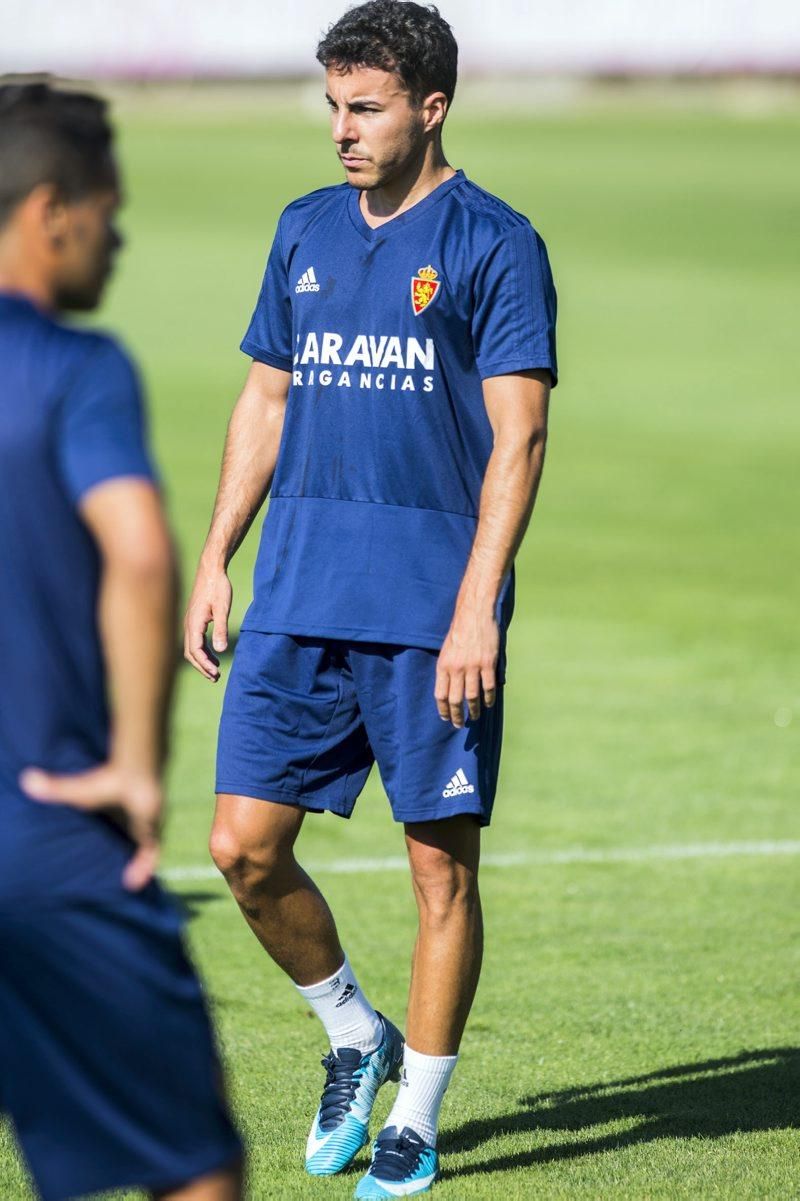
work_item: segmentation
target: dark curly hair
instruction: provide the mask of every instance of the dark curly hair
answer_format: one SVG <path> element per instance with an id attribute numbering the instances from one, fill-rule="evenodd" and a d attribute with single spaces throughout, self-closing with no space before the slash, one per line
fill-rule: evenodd
<path id="1" fill-rule="evenodd" d="M 441 91 L 452 101 L 456 85 L 458 48 L 451 28 L 434 5 L 422 5 L 406 0 L 370 0 L 351 9 L 329 28 L 317 47 L 317 59 L 324 67 L 345 70 L 354 67 L 370 67 L 394 72 L 400 77 L 414 104 L 419 104 L 430 92 Z"/>
<path id="2" fill-rule="evenodd" d="M 0 77 L 0 225 L 5 223 L 13 210 L 34 188 L 43 183 L 53 184 L 64 203 L 77 201 L 92 193 L 116 185 L 116 176 L 112 148 L 113 134 L 105 101 L 91 94 L 55 87 L 39 77 L 17 77 L 14 81 Z"/>

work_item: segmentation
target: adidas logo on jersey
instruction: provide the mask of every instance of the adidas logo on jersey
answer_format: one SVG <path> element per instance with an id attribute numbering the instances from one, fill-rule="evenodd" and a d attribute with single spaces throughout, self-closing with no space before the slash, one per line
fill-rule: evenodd
<path id="1" fill-rule="evenodd" d="M 469 783 L 463 769 L 459 769 L 449 781 L 442 794 L 443 798 L 448 798 L 466 794 L 474 793 L 475 787 Z"/>
<path id="2" fill-rule="evenodd" d="M 309 267 L 301 276 L 296 285 L 295 290 L 296 293 L 313 292 L 320 292 L 320 286 L 316 279 L 315 273 L 313 267 Z"/>

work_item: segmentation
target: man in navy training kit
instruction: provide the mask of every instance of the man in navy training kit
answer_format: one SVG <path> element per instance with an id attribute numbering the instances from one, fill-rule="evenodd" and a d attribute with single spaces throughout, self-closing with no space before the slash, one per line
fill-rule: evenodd
<path id="1" fill-rule="evenodd" d="M 176 573 L 171 541 L 146 445 L 138 385 L 131 362 L 112 338 L 58 323 L 59 311 L 96 307 L 120 242 L 113 221 L 121 197 L 105 104 L 93 97 L 26 81 L 0 86 L 0 604 L 6 627 L 0 733 L 0 1109 L 9 1115 L 40 1196 L 47 1201 L 134 1186 L 169 1201 L 236 1201 L 241 1195 L 241 1149 L 222 1095 L 220 1069 L 199 985 L 182 947 L 179 915 L 153 878 L 158 846 L 168 705 L 174 668 Z"/>
<path id="2" fill-rule="evenodd" d="M 334 139 L 347 181 L 295 200 L 280 217 L 261 292 L 241 348 L 254 360 L 230 421 L 217 500 L 185 621 L 185 655 L 208 679 L 217 680 L 232 598 L 226 568 L 269 491 L 271 497 L 256 568 L 254 598 L 243 622 L 221 718 L 212 853 L 257 937 L 323 1021 L 331 1048 L 321 1103 L 307 1140 L 306 1167 L 316 1175 L 340 1171 L 365 1143 L 376 1090 L 402 1067 L 402 1084 L 357 1197 L 407 1196 L 429 1188 L 437 1173 L 436 1122 L 477 984 L 483 946 L 477 874 L 481 828 L 490 822 L 500 755 L 505 636 L 512 609 L 512 563 L 531 514 L 543 462 L 549 389 L 555 381 L 555 296 L 545 248 L 527 220 L 448 165 L 442 150 L 442 128 L 456 84 L 457 47 L 449 26 L 432 6 L 377 0 L 348 11 L 320 42 Z M 413 961 L 405 1048 L 398 1029 L 372 1007 L 356 980 L 324 898 L 293 856 L 305 812 L 326 810 L 348 817 L 375 760 L 397 821 L 403 822 L 420 923 Z M 213 649 L 204 641 L 213 621 Z"/>

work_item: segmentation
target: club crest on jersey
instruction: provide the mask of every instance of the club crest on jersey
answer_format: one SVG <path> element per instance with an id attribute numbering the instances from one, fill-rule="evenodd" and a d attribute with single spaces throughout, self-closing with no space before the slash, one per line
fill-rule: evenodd
<path id="1" fill-rule="evenodd" d="M 418 315 L 432 303 L 441 289 L 441 281 L 437 279 L 438 273 L 432 266 L 429 265 L 420 269 L 415 277 L 411 281 L 411 298 L 414 314 Z"/>

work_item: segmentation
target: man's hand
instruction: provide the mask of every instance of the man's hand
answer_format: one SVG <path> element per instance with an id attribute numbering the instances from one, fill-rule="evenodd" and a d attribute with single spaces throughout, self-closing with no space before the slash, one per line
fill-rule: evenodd
<path id="1" fill-rule="evenodd" d="M 455 615 L 439 656 L 436 675 L 435 698 L 440 717 L 460 729 L 465 724 L 464 703 L 466 699 L 469 718 L 476 721 L 481 711 L 481 693 L 486 708 L 493 707 L 496 697 L 496 670 L 499 651 L 499 630 L 493 612 L 481 612 L 471 609 L 458 609 Z"/>
<path id="2" fill-rule="evenodd" d="M 121 826 L 138 847 L 125 868 L 122 880 L 124 887 L 131 891 L 139 891 L 147 885 L 154 876 L 159 854 L 163 801 L 162 787 L 158 778 L 150 775 L 133 775 L 110 762 L 85 772 L 69 775 L 54 775 L 35 768 L 26 769 L 20 776 L 20 786 L 29 797 L 39 802 L 71 805 L 85 811 L 104 812 Z"/>
<path id="3" fill-rule="evenodd" d="M 206 569 L 201 560 L 184 620 L 184 658 L 207 679 L 217 681 L 220 677 L 219 660 L 213 652 L 225 652 L 228 644 L 228 622 L 232 601 L 232 587 L 225 569 Z M 209 648 L 206 638 L 207 628 L 212 621 L 214 626 L 212 643 L 213 651 Z"/>
<path id="4" fill-rule="evenodd" d="M 240 545 L 269 491 L 277 460 L 292 374 L 253 360 L 243 390 L 231 415 L 225 444 L 221 474 L 211 524 L 199 565 L 184 622 L 184 657 L 207 679 L 216 682 L 220 677 L 218 653 L 228 649 L 227 629 L 232 600 L 232 590 L 226 567 Z M 206 642 L 206 630 L 212 621 L 214 625 L 212 648 Z"/>
<path id="5" fill-rule="evenodd" d="M 500 639 L 494 609 L 530 518 L 542 469 L 547 428 L 547 412 L 551 378 L 550 371 L 537 369 L 488 378 L 483 385 L 486 410 L 495 439 L 482 484 L 478 525 L 469 558 L 456 602 L 454 615 L 438 661 L 435 696 L 440 716 L 458 728 L 464 725 L 463 701 L 467 701 L 470 719 L 476 719 L 481 711 L 481 688 L 485 705 L 490 708 L 496 700 L 496 673 Z"/>

